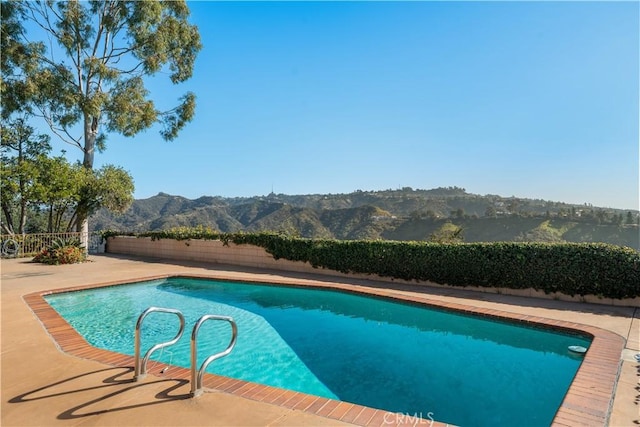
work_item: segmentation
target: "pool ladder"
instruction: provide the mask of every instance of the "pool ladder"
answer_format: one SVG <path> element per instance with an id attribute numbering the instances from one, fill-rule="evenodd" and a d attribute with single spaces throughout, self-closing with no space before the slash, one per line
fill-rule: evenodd
<path id="1" fill-rule="evenodd" d="M 197 397 L 203 393 L 203 382 L 204 372 L 210 363 L 229 354 L 233 349 L 236 343 L 237 337 L 237 325 L 232 317 L 208 314 L 201 317 L 195 324 L 192 330 L 191 339 L 191 388 L 190 393 L 193 397 Z M 134 357 L 134 382 L 143 379 L 146 375 L 147 370 L 146 365 L 154 351 L 176 344 L 183 334 L 185 326 L 185 320 L 183 315 L 179 310 L 159 307 L 148 307 L 138 318 L 135 328 Z M 141 327 L 144 319 L 152 312 L 157 312 L 174 314 L 179 318 L 180 326 L 177 334 L 172 340 L 154 345 L 145 353 L 144 357 L 140 358 L 141 348 Z M 229 344 L 224 351 L 209 356 L 201 365 L 199 369 L 196 369 L 197 361 L 197 336 L 202 324 L 210 320 L 215 320 L 228 322 L 231 326 L 232 332 L 232 336 Z"/>

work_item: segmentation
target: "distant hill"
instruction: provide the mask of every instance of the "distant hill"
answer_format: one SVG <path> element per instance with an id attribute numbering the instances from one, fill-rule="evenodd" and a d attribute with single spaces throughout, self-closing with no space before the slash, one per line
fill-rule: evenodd
<path id="1" fill-rule="evenodd" d="M 406 187 L 398 190 L 370 191 L 358 191 L 346 194 L 287 195 L 272 193 L 266 196 L 226 198 L 205 196 L 194 200 L 162 193 L 147 199 L 135 200 L 128 211 L 119 216 L 102 209 L 90 219 L 91 230 L 148 231 L 166 229 L 179 226 L 206 226 L 222 232 L 253 231 L 276 231 L 304 237 L 348 239 L 429 240 L 442 229 L 454 225 L 462 229 L 461 235 L 465 242 L 490 241 L 533 241 L 606 242 L 640 249 L 640 241 L 638 229 L 639 212 L 522 198 L 469 194 L 462 188 L 452 187 L 423 190 Z"/>

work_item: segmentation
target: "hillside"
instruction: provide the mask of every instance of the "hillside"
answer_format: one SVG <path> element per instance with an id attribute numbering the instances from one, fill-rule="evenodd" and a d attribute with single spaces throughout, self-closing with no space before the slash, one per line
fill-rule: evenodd
<path id="1" fill-rule="evenodd" d="M 114 215 L 105 210 L 98 211 L 90 220 L 92 230 L 148 231 L 183 226 L 206 226 L 222 232 L 253 231 L 278 231 L 304 237 L 350 239 L 428 240 L 447 227 L 461 228 L 462 239 L 467 242 L 488 241 L 534 241 L 605 242 L 640 249 L 638 228 L 639 212 L 522 198 L 469 194 L 463 188 L 452 187 L 427 190 L 404 189 L 379 191 L 358 191 L 346 194 L 285 195 L 272 193 L 267 196 L 242 198 L 202 197 L 194 200 L 162 193 L 147 199 L 135 200 L 129 210 L 121 215 Z"/>

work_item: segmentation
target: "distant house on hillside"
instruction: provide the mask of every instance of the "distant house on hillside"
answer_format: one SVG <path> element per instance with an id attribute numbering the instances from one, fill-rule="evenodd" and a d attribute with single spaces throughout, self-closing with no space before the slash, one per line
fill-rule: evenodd
<path id="1" fill-rule="evenodd" d="M 385 215 L 373 215 L 372 214 L 371 219 L 375 221 L 390 220 L 396 219 L 398 218 L 394 215 L 389 216 Z"/>

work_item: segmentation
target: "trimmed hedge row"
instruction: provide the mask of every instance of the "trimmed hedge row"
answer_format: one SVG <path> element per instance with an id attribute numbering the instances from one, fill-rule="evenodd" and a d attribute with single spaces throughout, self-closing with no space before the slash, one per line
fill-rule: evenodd
<path id="1" fill-rule="evenodd" d="M 618 299 L 640 297 L 640 252 L 630 248 L 598 243 L 512 243 L 508 242 L 443 244 L 424 242 L 313 240 L 268 233 L 247 234 L 243 233 L 217 233 L 201 228 L 142 233 L 138 237 L 185 239 L 201 239 L 220 240 L 226 243 L 249 244 L 262 247 L 276 259 L 308 262 L 315 267 L 321 267 L 347 273 L 363 273 L 408 280 L 426 281 L 457 286 L 499 287 L 517 289 L 531 288 L 549 293 L 558 292 L 570 295 L 592 295 Z"/>

